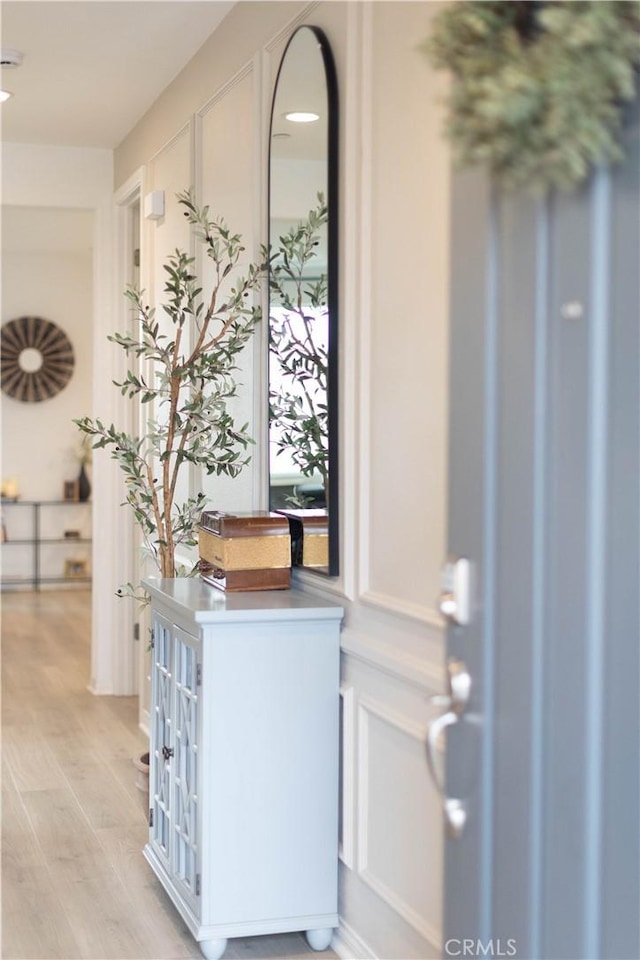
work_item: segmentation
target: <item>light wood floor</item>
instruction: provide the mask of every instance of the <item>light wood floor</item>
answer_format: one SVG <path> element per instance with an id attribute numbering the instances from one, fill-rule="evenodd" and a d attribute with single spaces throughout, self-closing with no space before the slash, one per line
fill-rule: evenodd
<path id="1" fill-rule="evenodd" d="M 137 726 L 137 698 L 96 697 L 88 692 L 90 653 L 90 593 L 83 591 L 2 594 L 2 957 L 6 960 L 127 960 L 200 958 L 199 950 L 140 853 L 146 838 L 146 819 L 131 760 L 147 745 Z M 336 957 L 332 950 L 313 954 L 300 934 L 230 940 L 225 958 L 280 958 L 290 960 Z"/>

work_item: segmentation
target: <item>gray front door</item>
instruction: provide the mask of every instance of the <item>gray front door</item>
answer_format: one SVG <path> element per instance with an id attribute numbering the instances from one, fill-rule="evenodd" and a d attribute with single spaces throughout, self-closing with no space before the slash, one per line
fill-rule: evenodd
<path id="1" fill-rule="evenodd" d="M 625 130 L 627 161 L 610 173 L 599 169 L 583 192 L 539 198 L 500 195 L 476 172 L 456 176 L 453 212 L 449 550 L 472 561 L 472 607 L 469 625 L 448 627 L 448 656 L 465 662 L 472 681 L 471 699 L 459 722 L 447 728 L 446 793 L 464 801 L 468 819 L 460 837 L 446 841 L 444 956 L 510 956 L 539 959 L 640 958 L 639 709 L 640 377 L 639 294 L 640 286 L 638 109 L 632 110 Z"/>

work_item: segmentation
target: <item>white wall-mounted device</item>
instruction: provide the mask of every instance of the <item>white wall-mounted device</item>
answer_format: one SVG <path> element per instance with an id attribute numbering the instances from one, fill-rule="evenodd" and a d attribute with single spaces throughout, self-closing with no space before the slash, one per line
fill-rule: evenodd
<path id="1" fill-rule="evenodd" d="M 160 219 L 164 216 L 165 208 L 165 195 L 163 190 L 155 190 L 148 193 L 144 199 L 144 215 L 145 219 L 155 220 Z"/>

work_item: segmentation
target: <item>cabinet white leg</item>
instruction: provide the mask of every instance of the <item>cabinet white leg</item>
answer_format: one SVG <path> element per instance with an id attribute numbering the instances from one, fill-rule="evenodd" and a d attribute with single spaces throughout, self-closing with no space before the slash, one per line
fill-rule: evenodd
<path id="1" fill-rule="evenodd" d="M 322 928 L 320 929 L 307 930 L 305 934 L 307 942 L 313 951 L 322 951 L 327 949 L 330 945 L 333 933 L 333 928 Z"/>
<path id="2" fill-rule="evenodd" d="M 199 946 L 205 960 L 220 960 L 224 954 L 227 944 L 227 938 L 217 938 L 215 939 L 204 940 L 199 942 Z"/>

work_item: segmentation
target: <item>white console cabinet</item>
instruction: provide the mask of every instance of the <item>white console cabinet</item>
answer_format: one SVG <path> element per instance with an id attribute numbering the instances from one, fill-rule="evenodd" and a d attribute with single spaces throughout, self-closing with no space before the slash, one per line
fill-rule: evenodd
<path id="1" fill-rule="evenodd" d="M 298 590 L 226 594 L 194 578 L 143 582 L 152 599 L 153 623 L 149 841 L 143 852 L 208 960 L 223 956 L 227 938 L 303 930 L 313 949 L 326 949 L 337 924 L 339 712 L 339 633 L 343 609 Z"/>

